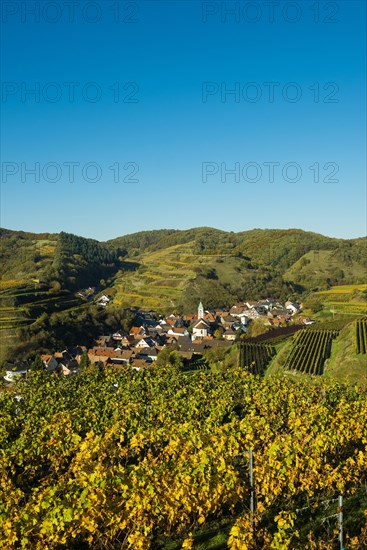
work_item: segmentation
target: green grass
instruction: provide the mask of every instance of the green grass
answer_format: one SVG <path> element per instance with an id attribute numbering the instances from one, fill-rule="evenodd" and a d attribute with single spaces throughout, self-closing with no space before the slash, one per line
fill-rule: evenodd
<path id="1" fill-rule="evenodd" d="M 365 279 L 366 269 L 363 264 L 345 257 L 345 253 L 337 249 L 332 250 L 312 250 L 306 253 L 289 268 L 285 271 L 284 276 L 285 279 L 302 285 L 308 288 L 323 286 L 327 278 L 334 279 L 336 273 L 342 271 L 346 280 L 352 280 L 356 278 L 363 280 Z M 355 285 L 347 285 L 351 287 Z"/>
<path id="2" fill-rule="evenodd" d="M 367 290 L 367 284 L 356 284 L 354 285 L 341 285 L 335 286 L 328 290 L 316 292 L 315 296 L 321 300 L 324 306 L 325 315 L 330 312 L 333 315 L 350 315 L 359 316 L 367 314 L 367 300 L 365 294 Z"/>
<path id="3" fill-rule="evenodd" d="M 283 366 L 287 357 L 289 352 L 292 345 L 294 335 L 291 335 L 286 339 L 280 342 L 274 346 L 276 349 L 276 353 L 275 355 L 269 364 L 265 372 L 265 377 L 273 376 L 276 375 L 283 374 Z"/>
<path id="4" fill-rule="evenodd" d="M 333 342 L 331 354 L 330 358 L 326 362 L 324 376 L 331 379 L 333 378 L 346 383 L 367 385 L 367 354 L 356 354 L 356 336 L 355 323 L 350 323 L 341 331 L 337 339 Z"/>
<path id="5" fill-rule="evenodd" d="M 324 374 L 321 378 L 325 380 L 337 380 L 342 383 L 362 385 L 367 385 L 367 354 L 356 354 L 356 337 L 355 322 L 349 322 L 341 331 L 339 335 L 332 343 L 331 355 L 326 361 L 324 367 Z M 310 379 L 309 375 L 300 373 L 292 373 L 284 371 L 284 364 L 292 346 L 293 335 L 275 346 L 277 353 L 270 363 L 265 373 L 265 377 L 281 375 L 285 375 L 289 378 L 296 380 L 303 380 Z M 323 328 L 321 323 L 313 326 L 319 328 Z M 332 329 L 332 321 L 328 327 Z"/>
<path id="6" fill-rule="evenodd" d="M 361 283 L 362 284 L 344 285 L 337 285 L 333 287 L 330 289 L 324 291 L 320 291 L 316 294 L 321 295 L 347 294 L 348 295 L 352 293 L 352 292 L 356 290 L 361 291 L 366 291 L 367 289 L 367 284 Z"/>

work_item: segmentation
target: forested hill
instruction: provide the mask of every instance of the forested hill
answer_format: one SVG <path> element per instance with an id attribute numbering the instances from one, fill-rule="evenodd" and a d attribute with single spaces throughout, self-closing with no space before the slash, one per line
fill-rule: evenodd
<path id="1" fill-rule="evenodd" d="M 91 333 L 98 324 L 99 314 L 93 302 L 83 301 L 78 291 L 89 286 L 95 287 L 95 297 L 104 292 L 112 298 L 106 311 L 107 315 L 127 307 L 141 307 L 165 313 L 175 311 L 186 313 L 195 311 L 200 300 L 209 308 L 229 307 L 239 301 L 270 297 L 284 301 L 288 299 L 304 300 L 314 291 L 324 291 L 335 285 L 359 284 L 366 281 L 367 263 L 367 239 L 341 240 L 295 229 L 285 230 L 254 230 L 236 233 L 204 227 L 182 231 L 169 229 L 141 232 L 121 237 L 104 243 L 63 232 L 38 234 L 1 229 L 0 272 L 0 363 L 3 349 L 3 359 L 16 356 L 14 346 L 27 341 L 31 347 L 21 350 L 24 356 L 31 349 L 47 349 L 51 347 L 49 334 L 54 334 L 54 343 L 78 337 L 80 342 L 85 332 Z M 361 299 L 353 294 L 351 300 Z"/>
<path id="2" fill-rule="evenodd" d="M 110 246 L 104 243 L 63 232 L 56 234 L 45 233 L 37 234 L 0 229 L 1 245 L 0 261 L 1 259 L 0 278 L 4 280 L 25 281 L 33 278 L 46 283 L 58 281 L 66 288 L 77 288 L 86 284 L 91 284 L 104 274 L 105 269 L 109 272 L 113 268 L 117 269 L 120 265 L 120 258 L 127 253 L 115 246 Z"/>
<path id="3" fill-rule="evenodd" d="M 194 279 L 197 283 L 197 293 L 207 295 L 209 288 L 205 281 L 210 280 L 210 287 L 221 302 L 241 297 L 242 293 L 278 294 L 317 288 L 324 288 L 328 285 L 360 282 L 364 280 L 367 269 L 367 239 L 337 239 L 298 229 L 277 230 L 259 229 L 236 233 L 205 227 L 186 230 L 166 229 L 140 232 L 116 238 L 104 243 L 62 232 L 58 234 L 45 233 L 37 234 L 1 229 L 1 257 L 0 278 L 6 280 L 25 281 L 33 278 L 46 282 L 59 281 L 62 286 L 71 290 L 89 284 L 99 283 L 101 279 L 120 273 L 122 277 L 110 281 L 113 287 L 117 281 L 118 291 L 130 285 L 131 295 L 137 283 L 144 290 L 146 283 L 144 275 L 152 282 L 156 277 L 153 290 L 148 284 L 145 295 L 152 296 L 161 287 L 161 295 L 157 294 L 157 303 L 161 296 L 165 297 L 164 288 L 168 289 L 165 295 L 172 294 L 167 302 L 173 305 L 179 301 L 179 297 Z M 177 279 L 177 297 L 174 290 L 174 275 Z M 136 295 L 136 299 L 144 298 L 144 293 Z M 124 280 L 127 270 L 130 281 Z"/>
<path id="4" fill-rule="evenodd" d="M 367 271 L 367 242 L 365 238 L 349 240 L 332 238 L 318 234 L 297 229 L 278 230 L 258 229 L 237 233 L 205 227 L 179 231 L 169 230 L 137 233 L 109 241 L 110 246 L 125 247 L 128 257 L 139 265 L 139 269 L 116 276 L 114 283 L 116 305 L 121 306 L 145 304 L 145 308 L 171 308 L 178 305 L 185 311 L 192 311 L 200 298 L 209 307 L 223 306 L 245 299 L 257 299 L 268 296 L 281 299 L 303 295 L 311 290 L 328 288 L 332 285 L 361 283 L 365 280 Z"/>
<path id="5" fill-rule="evenodd" d="M 174 230 L 170 229 L 140 232 L 120 237 L 109 241 L 110 245 L 128 249 L 128 255 L 160 250 L 182 244 L 193 243 L 193 252 L 197 254 L 229 254 L 248 257 L 258 264 L 286 269 L 311 250 L 341 250 L 345 256 L 362 261 L 367 259 L 367 242 L 366 238 L 355 239 L 351 240 L 331 238 L 323 235 L 298 229 L 275 230 L 271 229 L 255 229 L 239 233 L 229 232 L 207 227 L 200 227 L 187 230 Z"/>

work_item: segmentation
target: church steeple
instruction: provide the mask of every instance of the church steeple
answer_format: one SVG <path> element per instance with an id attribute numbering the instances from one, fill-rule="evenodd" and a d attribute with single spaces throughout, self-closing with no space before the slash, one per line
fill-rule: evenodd
<path id="1" fill-rule="evenodd" d="M 202 319 L 204 316 L 204 308 L 201 302 L 200 301 L 198 308 L 198 319 Z"/>

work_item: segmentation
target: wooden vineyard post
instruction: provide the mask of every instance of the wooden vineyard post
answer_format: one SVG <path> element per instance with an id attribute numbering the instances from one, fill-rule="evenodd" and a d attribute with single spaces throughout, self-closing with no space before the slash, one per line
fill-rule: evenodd
<path id="1" fill-rule="evenodd" d="M 250 494 L 250 506 L 251 524 L 253 527 L 254 521 L 254 496 L 253 475 L 253 452 L 251 448 L 249 451 L 249 474 Z"/>
<path id="2" fill-rule="evenodd" d="M 343 539 L 343 496 L 339 494 L 338 501 L 338 518 L 339 536 L 340 550 L 344 550 Z"/>

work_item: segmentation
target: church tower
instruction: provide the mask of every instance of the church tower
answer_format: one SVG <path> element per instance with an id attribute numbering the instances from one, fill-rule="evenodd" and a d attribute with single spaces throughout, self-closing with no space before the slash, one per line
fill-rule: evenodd
<path id="1" fill-rule="evenodd" d="M 201 301 L 198 307 L 198 319 L 202 319 L 204 316 L 204 309 L 202 304 Z"/>

